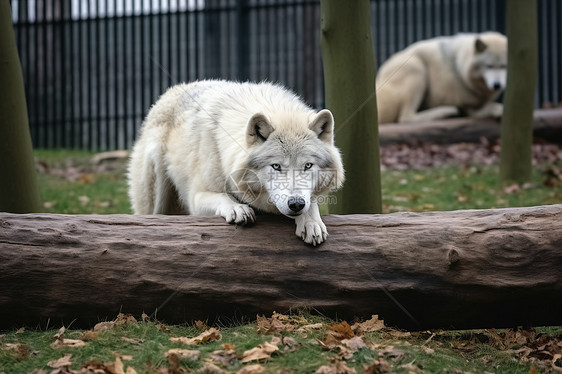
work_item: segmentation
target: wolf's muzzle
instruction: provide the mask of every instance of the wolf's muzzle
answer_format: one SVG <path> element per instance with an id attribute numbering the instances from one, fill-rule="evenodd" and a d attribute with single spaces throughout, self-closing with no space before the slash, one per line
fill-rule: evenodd
<path id="1" fill-rule="evenodd" d="M 306 205 L 305 200 L 301 197 L 292 197 L 288 199 L 288 205 L 291 210 L 292 211 L 296 213 L 300 212 L 304 207 Z"/>

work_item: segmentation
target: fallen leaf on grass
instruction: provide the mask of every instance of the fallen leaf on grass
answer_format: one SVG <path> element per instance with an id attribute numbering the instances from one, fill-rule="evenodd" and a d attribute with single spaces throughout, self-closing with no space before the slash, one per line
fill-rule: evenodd
<path id="1" fill-rule="evenodd" d="M 112 329 L 116 326 L 121 326 L 130 323 L 137 323 L 137 320 L 130 314 L 119 313 L 114 321 L 110 321 L 100 322 L 94 326 L 93 331 L 99 332 L 108 330 Z"/>
<path id="2" fill-rule="evenodd" d="M 562 366 L 560 366 L 556 365 L 556 362 L 561 359 L 562 359 L 562 354 L 555 354 L 552 359 L 551 363 L 552 369 L 556 370 L 554 371 L 562 372 Z"/>
<path id="3" fill-rule="evenodd" d="M 341 340 L 348 339 L 354 337 L 354 333 L 351 328 L 349 324 L 345 321 L 339 323 L 334 323 L 328 326 L 326 332 L 326 336 L 321 343 L 329 348 L 336 345 L 340 344 Z"/>
<path id="4" fill-rule="evenodd" d="M 237 371 L 236 374 L 261 374 L 265 372 L 265 368 L 261 365 L 257 364 L 252 364 L 254 365 L 249 365 Z"/>
<path id="5" fill-rule="evenodd" d="M 504 193 L 509 195 L 520 191 L 520 188 L 518 184 L 512 184 L 503 188 L 503 191 Z"/>
<path id="6" fill-rule="evenodd" d="M 280 343 L 284 346 L 284 351 L 288 352 L 292 352 L 300 348 L 301 348 L 302 345 L 295 340 L 294 338 L 285 336 L 280 339 Z"/>
<path id="7" fill-rule="evenodd" d="M 18 343 L 6 343 L 4 347 L 8 350 L 12 351 L 16 357 L 16 358 L 21 359 L 29 358 L 30 352 L 29 348 L 25 345 Z"/>
<path id="8" fill-rule="evenodd" d="M 362 348 L 366 348 L 367 346 L 361 337 L 356 336 L 350 339 L 345 339 L 341 341 L 342 344 L 348 348 L 353 354 L 357 351 Z"/>
<path id="9" fill-rule="evenodd" d="M 198 320 L 194 322 L 196 327 L 199 331 L 205 331 L 209 329 L 209 327 L 206 322 L 200 321 L 202 320 Z"/>
<path id="10" fill-rule="evenodd" d="M 258 334 L 267 334 L 279 332 L 289 329 L 280 319 L 279 321 L 278 315 L 274 313 L 272 317 L 268 318 L 264 316 L 257 315 L 257 330 Z"/>
<path id="11" fill-rule="evenodd" d="M 390 367 L 389 363 L 384 359 L 383 358 L 379 358 L 375 360 L 369 365 L 364 365 L 363 368 L 363 374 L 367 374 L 384 373 L 388 371 L 389 371 Z"/>
<path id="12" fill-rule="evenodd" d="M 400 349 L 397 349 L 390 345 L 383 349 L 378 351 L 379 358 L 380 357 L 386 357 L 391 358 L 394 362 L 398 361 L 405 355 L 405 351 Z"/>
<path id="13" fill-rule="evenodd" d="M 82 340 L 87 341 L 97 340 L 99 337 L 99 333 L 95 331 L 89 330 L 82 332 L 81 338 Z"/>
<path id="14" fill-rule="evenodd" d="M 165 332 L 167 333 L 171 331 L 169 327 L 161 323 L 158 323 L 157 326 L 156 326 L 159 331 Z"/>
<path id="15" fill-rule="evenodd" d="M 145 341 L 145 339 L 135 338 L 121 337 L 121 340 L 135 345 L 139 345 L 144 343 Z"/>
<path id="16" fill-rule="evenodd" d="M 385 328 L 384 321 L 379 319 L 377 315 L 372 315 L 372 318 L 362 323 L 356 323 L 352 325 L 351 329 L 356 335 L 360 335 L 369 332 L 379 331 Z"/>
<path id="17" fill-rule="evenodd" d="M 165 353 L 165 357 L 167 358 L 171 355 L 176 355 L 178 358 L 183 359 L 187 359 L 192 361 L 196 361 L 199 360 L 200 356 L 200 351 L 196 350 L 179 349 L 173 348 L 175 349 L 170 349 L 166 352 Z"/>
<path id="18" fill-rule="evenodd" d="M 72 362 L 69 360 L 72 356 L 72 354 L 66 354 L 66 355 L 56 360 L 52 360 L 47 363 L 47 367 L 48 366 L 55 369 L 58 368 L 67 367 L 72 365 Z"/>
<path id="19" fill-rule="evenodd" d="M 124 369 L 124 365 L 122 360 L 126 360 L 127 361 L 132 360 L 132 356 L 121 355 L 116 353 L 114 353 L 115 359 L 114 368 L 115 372 L 113 373 L 118 374 L 137 374 L 136 370 L 132 367 L 128 367 L 126 371 Z"/>
<path id="20" fill-rule="evenodd" d="M 114 321 L 107 321 L 105 322 L 101 322 L 96 324 L 93 329 L 94 332 L 99 332 L 111 330 L 115 325 Z"/>
<path id="21" fill-rule="evenodd" d="M 235 351 L 227 350 L 216 350 L 211 353 L 206 357 L 215 363 L 228 367 L 232 367 L 237 365 L 238 359 Z"/>
<path id="22" fill-rule="evenodd" d="M 273 353 L 279 350 L 279 347 L 275 344 L 268 342 L 263 343 L 259 345 L 259 346 L 246 351 L 242 355 L 241 362 L 244 363 L 257 360 L 270 358 Z"/>
<path id="23" fill-rule="evenodd" d="M 230 374 L 230 372 L 226 370 L 222 369 L 215 365 L 211 363 L 205 363 L 205 365 L 201 368 L 197 370 L 197 374 Z"/>
<path id="24" fill-rule="evenodd" d="M 427 347 L 422 345 L 421 347 L 423 351 L 427 354 L 433 354 L 435 352 L 434 349 Z"/>
<path id="25" fill-rule="evenodd" d="M 210 329 L 193 338 L 181 337 L 171 337 L 169 341 L 175 342 L 179 342 L 183 343 L 187 345 L 193 345 L 198 344 L 209 341 L 221 341 L 222 337 L 221 333 L 215 328 L 210 328 Z"/>
<path id="26" fill-rule="evenodd" d="M 64 338 L 65 328 L 64 326 L 59 329 L 59 330 L 54 336 L 55 340 L 51 345 L 51 347 L 55 348 L 64 347 L 70 347 L 77 348 L 85 346 L 86 344 L 83 340 L 75 339 L 68 339 Z"/>
<path id="27" fill-rule="evenodd" d="M 323 323 L 316 323 L 314 324 L 308 324 L 301 327 L 296 330 L 296 331 L 301 332 L 307 332 L 311 330 L 323 329 L 324 325 Z"/>
<path id="28" fill-rule="evenodd" d="M 341 361 L 336 361 L 338 362 L 328 365 L 324 365 L 317 369 L 314 373 L 317 374 L 356 374 L 356 370 L 353 368 L 348 367 L 345 363 Z"/>

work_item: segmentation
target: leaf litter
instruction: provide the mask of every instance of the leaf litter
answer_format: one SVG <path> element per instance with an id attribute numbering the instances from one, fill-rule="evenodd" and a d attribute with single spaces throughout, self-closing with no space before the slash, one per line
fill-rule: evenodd
<path id="1" fill-rule="evenodd" d="M 221 349 L 208 350 L 225 337 L 218 328 L 208 327 L 207 323 L 195 324 L 200 333 L 196 336 L 168 338 L 171 343 L 188 344 L 202 349 L 168 348 L 162 352 L 156 368 L 150 361 L 146 361 L 141 371 L 153 374 L 177 374 L 190 372 L 207 373 L 230 373 L 249 374 L 265 372 L 270 364 L 276 365 L 278 357 L 288 356 L 304 348 L 325 351 L 324 361 L 309 372 L 318 373 L 383 373 L 398 370 L 409 373 L 423 373 L 422 366 L 412 354 L 411 349 L 432 358 L 439 349 L 457 350 L 461 355 L 470 354 L 484 345 L 509 354 L 520 363 L 530 365 L 531 372 L 562 372 L 562 344 L 560 337 L 536 333 L 534 329 L 496 330 L 474 330 L 469 333 L 457 333 L 460 338 L 454 338 L 455 333 L 439 331 L 405 332 L 386 327 L 383 320 L 376 315 L 365 321 L 356 321 L 351 324 L 345 321 L 312 323 L 304 317 L 273 313 L 271 317 L 260 316 L 257 320 L 254 331 L 257 336 L 270 335 L 268 339 L 249 349 L 238 349 L 229 339 L 220 345 Z M 127 363 L 136 355 L 124 355 L 114 352 L 114 361 L 91 360 L 81 363 L 81 370 L 72 370 L 73 352 L 77 352 L 90 341 L 98 340 L 100 334 L 105 334 L 117 326 L 138 323 L 132 316 L 122 314 L 115 321 L 103 322 L 92 329 L 82 333 L 81 339 L 66 339 L 64 327 L 55 334 L 53 346 L 57 348 L 65 347 L 73 350 L 48 362 L 51 372 L 36 370 L 35 373 L 64 374 L 89 373 L 135 374 L 137 370 Z M 116 337 L 129 345 L 128 352 L 137 352 L 134 347 L 150 344 L 150 339 L 124 337 Z M 5 343 L 0 345 L 1 350 L 14 352 L 23 351 L 29 352 L 29 348 L 20 343 Z M 283 374 L 296 370 L 279 368 L 276 373 Z M 452 366 L 448 372 L 467 373 Z M 154 322 L 153 326 L 167 334 L 171 329 L 161 329 Z M 20 355 L 21 360 L 29 359 L 30 353 Z M 307 336 L 313 332 L 313 337 Z"/>

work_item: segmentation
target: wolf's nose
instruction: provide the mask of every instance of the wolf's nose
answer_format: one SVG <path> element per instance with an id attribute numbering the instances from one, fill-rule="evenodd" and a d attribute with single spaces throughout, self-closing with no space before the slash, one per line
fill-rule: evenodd
<path id="1" fill-rule="evenodd" d="M 495 82 L 493 85 L 493 89 L 496 91 L 500 90 L 502 87 L 502 86 L 499 82 Z"/>
<path id="2" fill-rule="evenodd" d="M 296 213 L 300 211 L 304 208 L 305 204 L 305 200 L 302 198 L 300 197 L 296 198 L 292 197 L 288 199 L 288 205 L 291 210 Z"/>

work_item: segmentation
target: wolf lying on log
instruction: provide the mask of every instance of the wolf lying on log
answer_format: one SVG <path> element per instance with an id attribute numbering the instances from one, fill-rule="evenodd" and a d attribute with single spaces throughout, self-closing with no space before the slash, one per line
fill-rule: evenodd
<path id="1" fill-rule="evenodd" d="M 138 315 L 144 312 L 169 323 L 239 316 L 253 317 L 258 313 L 282 312 L 303 307 L 337 318 L 367 317 L 377 313 L 390 325 L 409 329 L 503 327 L 522 325 L 562 325 L 562 204 L 537 207 L 421 213 L 398 213 L 379 215 L 333 215 L 324 217 L 331 239 L 317 247 L 308 246 L 294 235 L 292 222 L 281 216 L 263 216 L 251 227 L 231 226 L 220 217 L 101 215 L 0 214 L 0 329 L 58 323 L 88 326 L 115 315 L 121 311 Z"/>

